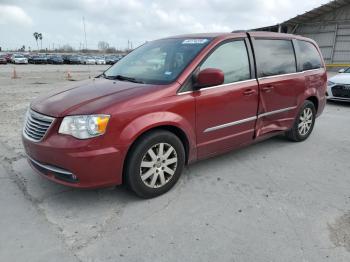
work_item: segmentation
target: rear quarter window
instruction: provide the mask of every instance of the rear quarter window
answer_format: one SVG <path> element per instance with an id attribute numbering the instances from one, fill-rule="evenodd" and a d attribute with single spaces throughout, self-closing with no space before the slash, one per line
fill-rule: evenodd
<path id="1" fill-rule="evenodd" d="M 307 70 L 318 69 L 322 67 L 322 60 L 318 51 L 314 45 L 312 43 L 305 41 L 298 40 L 299 52 L 299 54 L 301 62 L 301 66 L 303 71 Z"/>
<path id="2" fill-rule="evenodd" d="M 294 48 L 291 40 L 265 39 L 256 39 L 254 42 L 254 46 L 257 60 L 258 72 L 259 77 L 265 77 L 285 74 L 294 73 L 297 71 L 295 55 Z"/>

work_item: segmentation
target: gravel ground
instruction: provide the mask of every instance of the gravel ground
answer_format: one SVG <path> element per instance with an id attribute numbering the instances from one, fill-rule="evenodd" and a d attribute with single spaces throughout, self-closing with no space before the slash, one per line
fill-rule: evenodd
<path id="1" fill-rule="evenodd" d="M 82 191 L 61 186 L 41 178 L 31 170 L 24 158 L 20 137 L 24 113 L 30 101 L 39 95 L 71 83 L 66 78 L 68 71 L 75 80 L 95 76 L 108 66 L 29 65 L 15 66 L 19 79 L 11 79 L 13 65 L 0 65 L 0 216 L 0 261 L 202 261 L 350 261 L 350 160 L 350 104 L 329 103 L 323 115 L 318 119 L 312 136 L 305 143 L 291 143 L 280 137 L 274 138 L 243 149 L 189 166 L 174 189 L 162 196 L 151 200 L 140 200 L 123 188 Z"/>

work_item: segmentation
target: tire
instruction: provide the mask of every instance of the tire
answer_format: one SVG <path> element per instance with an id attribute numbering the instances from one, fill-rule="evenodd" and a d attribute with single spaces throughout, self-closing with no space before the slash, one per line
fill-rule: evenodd
<path id="1" fill-rule="evenodd" d="M 180 177 L 185 163 L 185 152 L 184 147 L 181 141 L 177 136 L 170 132 L 161 130 L 159 130 L 148 133 L 139 138 L 131 148 L 126 162 L 125 177 L 128 187 L 141 198 L 152 198 L 165 193 L 171 189 L 176 183 Z"/>
<path id="2" fill-rule="evenodd" d="M 309 137 L 313 130 L 315 122 L 316 116 L 316 110 L 314 105 L 311 101 L 307 100 L 306 100 L 301 108 L 293 125 L 292 129 L 287 132 L 286 131 L 286 136 L 289 140 L 297 142 L 301 142 L 305 140 Z"/>

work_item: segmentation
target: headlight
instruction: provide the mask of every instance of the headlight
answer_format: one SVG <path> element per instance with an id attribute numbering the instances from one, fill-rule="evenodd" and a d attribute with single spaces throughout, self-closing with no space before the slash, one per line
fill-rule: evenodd
<path id="1" fill-rule="evenodd" d="M 70 116 L 64 117 L 59 129 L 59 134 L 65 134 L 70 135 L 79 139 L 86 139 L 102 135 L 105 133 L 110 116 L 108 115 L 81 115 L 79 116 Z"/>
<path id="2" fill-rule="evenodd" d="M 328 81 L 327 84 L 328 86 L 332 86 L 336 84 L 335 83 L 331 81 Z"/>

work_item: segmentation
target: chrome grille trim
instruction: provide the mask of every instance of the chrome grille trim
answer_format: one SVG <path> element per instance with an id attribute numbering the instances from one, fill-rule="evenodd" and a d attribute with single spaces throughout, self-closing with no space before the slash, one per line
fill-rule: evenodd
<path id="1" fill-rule="evenodd" d="M 44 138 L 52 124 L 54 123 L 55 119 L 55 118 L 44 115 L 36 112 L 31 109 L 27 111 L 23 130 L 23 134 L 25 138 L 34 142 L 39 142 Z"/>

